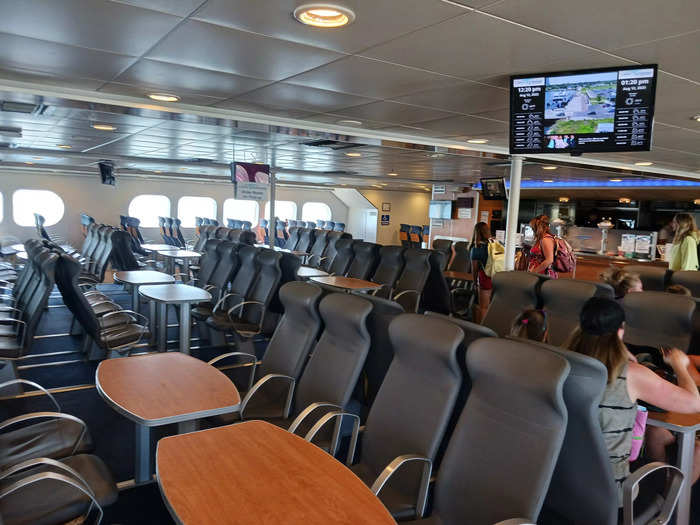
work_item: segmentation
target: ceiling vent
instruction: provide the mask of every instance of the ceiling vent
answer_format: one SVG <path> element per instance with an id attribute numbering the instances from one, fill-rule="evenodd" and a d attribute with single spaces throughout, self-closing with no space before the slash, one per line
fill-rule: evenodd
<path id="1" fill-rule="evenodd" d="M 46 106 L 42 104 L 37 104 L 27 103 L 8 101 L 0 101 L 0 111 L 6 112 L 10 112 L 26 114 L 43 114 L 46 108 Z"/>
<path id="2" fill-rule="evenodd" d="M 311 147 L 329 148 L 335 150 L 340 150 L 361 147 L 365 144 L 348 143 L 331 140 L 315 140 L 317 141 L 304 142 L 303 145 Z"/>
<path id="3" fill-rule="evenodd" d="M 21 138 L 22 136 L 22 129 L 18 127 L 0 127 L 0 136 L 12 137 Z"/>

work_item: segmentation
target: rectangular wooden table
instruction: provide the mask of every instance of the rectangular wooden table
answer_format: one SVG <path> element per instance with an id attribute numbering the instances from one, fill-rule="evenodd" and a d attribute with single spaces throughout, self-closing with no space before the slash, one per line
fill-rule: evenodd
<path id="1" fill-rule="evenodd" d="M 96 388 L 103 399 L 116 411 L 136 423 L 135 482 L 140 483 L 150 481 L 153 473 L 151 427 L 177 423 L 179 432 L 188 432 L 196 430 L 197 419 L 238 411 L 240 404 L 240 396 L 234 384 L 218 369 L 198 359 L 179 353 L 165 353 L 105 360 L 101 362 L 96 371 Z"/>
<path id="2" fill-rule="evenodd" d="M 293 434 L 263 421 L 250 421 L 242 423 L 161 439 L 157 449 L 157 478 L 163 498 L 177 524 L 192 525 L 228 524 L 245 525 L 279 525 L 283 524 L 328 525 L 395 524 L 394 520 L 380 501 L 363 482 L 341 463 L 316 446 Z"/>
<path id="3" fill-rule="evenodd" d="M 690 481 L 692 477 L 694 450 L 696 434 L 700 429 L 700 413 L 692 414 L 682 414 L 671 412 L 650 412 L 646 424 L 665 428 L 677 434 L 678 451 L 676 465 L 683 473 L 685 478 L 677 506 L 676 513 L 676 525 L 690 525 L 691 492 L 692 488 Z"/>
<path id="4" fill-rule="evenodd" d="M 382 285 L 369 281 L 349 277 L 335 276 L 328 276 L 324 277 L 311 277 L 310 280 L 319 284 L 320 284 L 343 290 L 349 293 L 353 291 L 370 291 L 382 288 Z"/>

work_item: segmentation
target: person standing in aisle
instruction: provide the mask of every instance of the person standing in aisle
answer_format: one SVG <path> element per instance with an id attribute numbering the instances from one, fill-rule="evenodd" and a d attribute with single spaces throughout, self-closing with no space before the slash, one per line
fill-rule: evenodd
<path id="1" fill-rule="evenodd" d="M 698 244 L 700 241 L 700 235 L 694 217 L 687 213 L 679 213 L 674 217 L 675 231 L 669 269 L 673 271 L 688 270 L 698 270 L 699 265 L 698 260 Z"/>

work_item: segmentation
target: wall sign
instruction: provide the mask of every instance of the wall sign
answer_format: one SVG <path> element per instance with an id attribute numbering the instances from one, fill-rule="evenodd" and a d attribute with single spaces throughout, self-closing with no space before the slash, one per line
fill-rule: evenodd
<path id="1" fill-rule="evenodd" d="M 480 214 L 480 222 L 488 223 L 489 219 L 489 211 L 482 211 Z"/>
<path id="2" fill-rule="evenodd" d="M 446 193 L 446 185 L 444 184 L 440 184 L 438 185 L 433 185 L 433 194 L 442 194 Z"/>
<path id="3" fill-rule="evenodd" d="M 232 183 L 233 181 L 235 188 L 235 199 L 262 201 L 267 199 L 269 183 L 270 166 L 265 164 L 248 163 L 240 162 L 234 162 L 230 164 Z"/>
<path id="4" fill-rule="evenodd" d="M 390 212 L 391 210 L 391 203 L 385 202 L 383 202 L 382 205 L 382 211 L 385 212 Z"/>
<path id="5" fill-rule="evenodd" d="M 390 223 L 390 215 L 388 214 L 382 214 L 381 217 L 381 225 L 384 226 L 388 226 Z"/>
<path id="6" fill-rule="evenodd" d="M 457 211 L 457 218 L 460 219 L 471 219 L 472 217 L 472 208 L 458 208 Z"/>

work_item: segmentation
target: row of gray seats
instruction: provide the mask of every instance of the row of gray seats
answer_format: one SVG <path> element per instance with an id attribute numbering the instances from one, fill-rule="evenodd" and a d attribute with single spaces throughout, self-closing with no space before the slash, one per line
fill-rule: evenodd
<path id="1" fill-rule="evenodd" d="M 366 418 L 360 440 L 360 415 L 353 409 L 352 398 L 357 382 L 362 383 L 362 370 L 377 348 L 371 318 L 375 313 L 377 298 L 348 294 L 324 294 L 312 284 L 296 282 L 283 285 L 280 295 L 286 310 L 259 366 L 255 367 L 255 355 L 249 355 L 252 371 L 238 417 L 220 420 L 227 424 L 239 419 L 264 419 L 306 438 L 333 454 L 338 453 L 340 437 L 349 433 L 348 466 L 376 493 L 397 519 L 418 519 L 428 507 L 428 488 L 434 466 L 438 466 L 429 518 L 416 521 L 428 524 L 451 523 L 492 523 L 518 516 L 534 523 L 543 507 L 571 522 L 611 524 L 617 521 L 617 495 L 595 409 L 606 384 L 607 372 L 599 361 L 550 346 L 495 338 L 496 334 L 484 327 L 438 315 L 389 314 L 385 329 L 392 354 Z M 581 468 L 580 457 L 586 457 L 585 482 L 599 488 L 580 497 L 576 468 Z M 227 353 L 211 363 L 238 356 Z"/>
<path id="2" fill-rule="evenodd" d="M 482 324 L 502 336 L 509 335 L 514 318 L 526 309 L 541 308 L 546 311 L 550 344 L 562 346 L 578 325 L 578 315 L 583 304 L 593 296 L 614 299 L 613 288 L 605 283 L 570 279 L 548 279 L 543 276 L 526 272 L 498 272 L 493 279 L 493 288 L 490 306 Z M 645 291 L 627 294 L 622 301 L 626 316 L 625 343 L 632 345 L 650 347 L 676 347 L 684 351 L 689 352 L 696 327 L 696 302 L 689 297 L 657 291 Z"/>
<path id="3" fill-rule="evenodd" d="M 239 229 L 233 229 L 215 225 L 202 225 L 199 229 L 199 234 L 194 243 L 192 249 L 195 251 L 201 252 L 204 248 L 205 243 L 210 239 L 226 240 L 239 243 L 251 245 L 256 244 L 257 240 L 255 233 L 249 230 Z"/>

